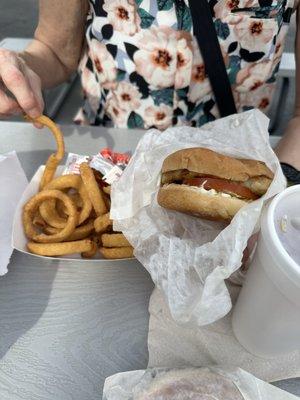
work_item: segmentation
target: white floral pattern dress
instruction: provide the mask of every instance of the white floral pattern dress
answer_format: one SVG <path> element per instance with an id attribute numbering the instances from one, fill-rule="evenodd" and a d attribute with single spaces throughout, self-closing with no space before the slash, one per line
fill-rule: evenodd
<path id="1" fill-rule="evenodd" d="M 76 119 L 80 124 L 109 125 L 122 128 L 146 128 L 155 127 L 162 130 L 171 125 L 183 125 L 200 126 L 219 117 L 218 111 L 202 58 L 196 40 L 192 35 L 193 27 L 187 0 L 91 0 L 86 34 L 87 48 L 80 67 L 85 103 Z M 273 90 L 289 22 L 291 17 L 294 0 L 208 0 L 213 15 L 214 23 L 237 108 L 239 112 L 255 107 L 266 112 L 271 102 Z"/>

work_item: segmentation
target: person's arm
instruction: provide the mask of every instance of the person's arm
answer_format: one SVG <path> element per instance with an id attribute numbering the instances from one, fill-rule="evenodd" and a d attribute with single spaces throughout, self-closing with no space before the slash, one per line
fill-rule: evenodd
<path id="1" fill-rule="evenodd" d="M 24 52 L 18 54 L 12 51 L 0 49 L 0 82 L 2 81 L 0 88 L 0 116 L 8 116 L 20 112 L 25 112 L 34 118 L 41 114 L 43 109 L 42 88 L 52 87 L 66 80 L 77 67 L 81 54 L 84 41 L 84 33 L 88 4 L 88 0 L 39 0 L 39 21 L 33 41 Z"/>
<path id="2" fill-rule="evenodd" d="M 295 108 L 294 115 L 296 116 L 300 116 L 300 6 L 299 4 L 296 13 L 296 31 L 295 50 L 296 70 L 296 91 Z"/>
<path id="3" fill-rule="evenodd" d="M 22 58 L 31 69 L 40 77 L 43 88 L 47 88 L 52 87 L 66 80 L 77 68 L 81 53 L 84 40 L 84 31 L 88 7 L 88 0 L 39 0 L 39 21 L 38 26 L 35 32 L 34 39 L 24 52 L 20 54 Z"/>
<path id="4" fill-rule="evenodd" d="M 292 118 L 289 122 L 285 130 L 283 137 L 280 141 L 276 149 L 276 152 L 281 162 L 283 162 L 291 165 L 300 171 L 300 159 L 299 155 L 300 151 L 300 5 L 298 0 L 297 10 L 296 21 L 297 26 L 296 31 L 295 54 L 296 62 L 296 84 L 295 91 L 296 93 L 294 113 Z"/>

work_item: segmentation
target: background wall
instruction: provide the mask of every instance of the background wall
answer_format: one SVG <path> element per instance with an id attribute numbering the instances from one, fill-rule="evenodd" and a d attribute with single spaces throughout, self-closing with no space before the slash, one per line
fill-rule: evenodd
<path id="1" fill-rule="evenodd" d="M 38 0 L 0 0 L 0 41 L 5 37 L 27 37 L 29 38 L 33 36 L 34 31 L 38 18 Z"/>

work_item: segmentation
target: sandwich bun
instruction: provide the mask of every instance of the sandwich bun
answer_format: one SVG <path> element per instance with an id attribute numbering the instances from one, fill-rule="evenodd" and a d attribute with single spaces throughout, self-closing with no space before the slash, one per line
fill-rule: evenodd
<path id="1" fill-rule="evenodd" d="M 162 173 L 179 170 L 187 170 L 202 175 L 209 175 L 228 180 L 243 182 L 247 181 L 252 178 L 264 177 L 268 180 L 272 180 L 274 176 L 273 172 L 261 161 L 245 159 L 238 159 L 223 155 L 205 148 L 190 148 L 180 150 L 168 156 L 164 161 L 162 168 Z"/>
<path id="2" fill-rule="evenodd" d="M 239 210 L 248 203 L 244 200 L 234 197 L 223 197 L 222 194 L 217 194 L 212 196 L 202 193 L 195 188 L 184 185 L 170 184 L 159 189 L 157 200 L 159 205 L 167 209 L 181 212 L 209 220 L 226 221 L 230 221 Z"/>

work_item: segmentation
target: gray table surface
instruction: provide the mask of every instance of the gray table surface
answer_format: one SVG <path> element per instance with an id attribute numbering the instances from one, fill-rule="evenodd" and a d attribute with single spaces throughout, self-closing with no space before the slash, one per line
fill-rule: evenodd
<path id="1" fill-rule="evenodd" d="M 40 260 L 32 256 L 14 252 L 9 265 L 9 273 L 0 279 L 0 400 L 92 400 L 101 399 L 103 382 L 107 376 L 120 371 L 145 368 L 147 364 L 148 301 L 153 287 L 152 281 L 147 273 L 136 261 L 117 263 L 95 263 Z M 15 149 L 28 178 L 32 176 L 38 166 L 43 163 L 53 149 L 53 139 L 49 133 L 35 130 L 30 124 L 20 123 L 0 122 L 0 154 Z M 67 151 L 84 154 L 93 154 L 107 145 L 119 151 L 128 151 L 136 146 L 142 132 L 88 127 L 63 126 Z M 277 383 L 277 385 L 292 393 L 300 395 L 300 378 Z"/>

